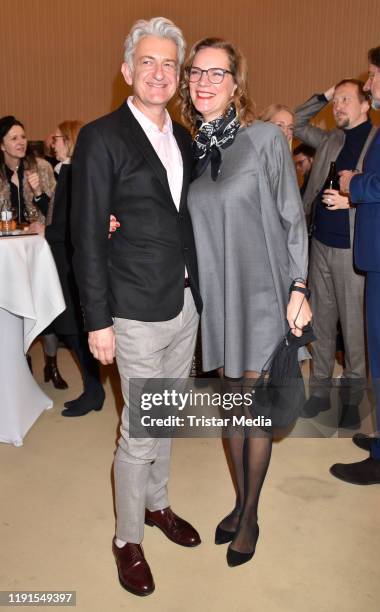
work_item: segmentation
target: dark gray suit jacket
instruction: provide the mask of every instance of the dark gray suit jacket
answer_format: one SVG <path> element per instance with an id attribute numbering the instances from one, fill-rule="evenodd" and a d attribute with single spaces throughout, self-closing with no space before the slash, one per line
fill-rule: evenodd
<path id="1" fill-rule="evenodd" d="M 328 104 L 328 100 L 321 100 L 318 95 L 314 95 L 308 100 L 295 109 L 296 122 L 294 135 L 307 144 L 315 148 L 316 152 L 307 187 L 303 196 L 303 201 L 306 217 L 310 218 L 312 214 L 312 207 L 315 199 L 322 188 L 328 174 L 331 161 L 335 161 L 344 145 L 345 139 L 344 131 L 338 128 L 328 131 L 317 127 L 310 124 L 310 120 L 323 108 Z"/>

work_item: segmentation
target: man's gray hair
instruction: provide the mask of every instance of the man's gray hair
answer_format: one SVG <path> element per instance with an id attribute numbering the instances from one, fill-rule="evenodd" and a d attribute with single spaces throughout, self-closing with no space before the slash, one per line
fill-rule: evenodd
<path id="1" fill-rule="evenodd" d="M 152 36 L 160 38 L 164 38 L 172 40 L 177 45 L 178 59 L 180 66 L 184 60 L 186 44 L 181 30 L 171 21 L 163 17 L 156 17 L 149 20 L 138 20 L 132 27 L 125 41 L 124 61 L 128 64 L 129 68 L 133 71 L 133 58 L 137 44 L 143 38 L 147 36 Z"/>

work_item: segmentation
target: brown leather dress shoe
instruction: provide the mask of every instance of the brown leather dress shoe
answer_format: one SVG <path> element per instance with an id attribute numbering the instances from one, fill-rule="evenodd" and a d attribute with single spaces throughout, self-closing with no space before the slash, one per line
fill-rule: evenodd
<path id="1" fill-rule="evenodd" d="M 155 590 L 155 586 L 152 574 L 149 566 L 145 558 L 141 545 L 132 543 L 127 543 L 121 548 L 117 547 L 114 539 L 112 546 L 117 566 L 120 583 L 124 589 L 137 596 L 145 596 L 150 594 Z"/>
<path id="2" fill-rule="evenodd" d="M 146 509 L 145 514 L 145 523 L 150 526 L 156 526 L 172 541 L 177 544 L 188 547 L 193 547 L 199 545 L 201 541 L 199 534 L 189 523 L 178 516 L 172 511 L 170 507 L 165 508 L 165 509 L 152 512 Z"/>

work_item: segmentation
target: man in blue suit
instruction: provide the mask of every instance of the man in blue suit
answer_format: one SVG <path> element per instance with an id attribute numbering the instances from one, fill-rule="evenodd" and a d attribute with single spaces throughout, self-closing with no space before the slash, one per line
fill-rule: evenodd
<path id="1" fill-rule="evenodd" d="M 354 443 L 361 448 L 370 452 L 370 456 L 363 461 L 349 464 L 334 464 L 330 470 L 333 475 L 342 480 L 355 484 L 380 484 L 380 316 L 380 130 L 379 128 L 370 145 L 364 161 L 363 172 L 359 174 L 351 171 L 342 171 L 340 183 L 341 191 L 349 194 L 352 203 L 357 205 L 354 247 L 354 257 L 357 268 L 366 272 L 366 297 L 367 331 L 369 360 L 376 405 L 376 423 L 378 435 L 373 438 L 357 433 L 353 438 Z M 380 110 L 380 46 L 368 51 L 369 73 L 364 89 L 371 92 L 373 109 Z"/>

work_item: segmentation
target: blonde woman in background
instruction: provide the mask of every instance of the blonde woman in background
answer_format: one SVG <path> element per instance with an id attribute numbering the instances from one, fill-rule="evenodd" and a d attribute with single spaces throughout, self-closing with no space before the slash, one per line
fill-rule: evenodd
<path id="1" fill-rule="evenodd" d="M 294 132 L 295 122 L 295 116 L 292 110 L 288 106 L 281 104 L 271 104 L 264 109 L 259 115 L 259 119 L 265 122 L 270 122 L 278 126 L 282 131 L 286 137 L 291 150 Z"/>

